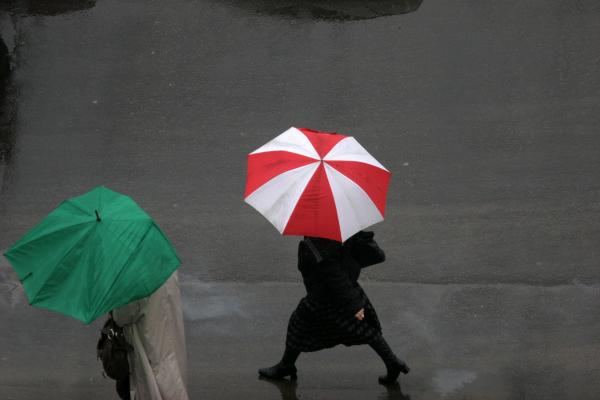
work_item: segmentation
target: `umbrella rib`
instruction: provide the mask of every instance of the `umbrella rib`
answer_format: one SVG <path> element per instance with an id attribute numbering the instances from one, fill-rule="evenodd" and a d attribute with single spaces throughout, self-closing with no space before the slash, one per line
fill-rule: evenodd
<path id="1" fill-rule="evenodd" d="M 375 202 L 370 194 L 361 184 L 357 183 L 354 179 L 350 178 L 347 174 L 343 172 L 334 165 L 330 164 L 331 163 L 326 163 L 326 165 L 334 171 L 347 179 L 351 182 L 358 188 L 359 188 L 361 192 L 375 204 Z M 354 211 L 356 215 L 357 215 L 361 214 L 356 211 L 356 210 L 353 205 L 353 211 Z M 348 200 L 348 197 L 346 193 L 344 193 L 344 195 Z M 345 161 L 340 161 L 343 162 Z"/>
<path id="2" fill-rule="evenodd" d="M 331 168 L 331 179 L 338 183 L 335 173 L 336 173 L 348 180 L 348 182 L 352 185 L 359 191 L 368 199 L 369 199 L 377 211 L 377 212 L 381 218 L 380 220 L 383 220 L 383 216 L 374 204 L 371 198 L 367 192 L 359 185 L 351 179 L 341 172 L 334 167 L 326 163 L 326 171 Z M 361 217 L 362 213 L 357 209 L 355 205 L 351 200 L 348 194 L 344 191 L 340 191 L 339 195 L 343 197 L 346 201 L 345 203 L 349 206 L 352 213 L 355 221 L 359 222 L 360 229 L 363 229 L 368 226 L 372 225 L 372 223 L 365 224 L 365 223 Z M 339 208 L 338 211 L 338 219 L 340 222 L 340 229 L 341 231 L 342 220 L 343 220 L 339 214 Z M 338 206 L 335 195 L 334 195 L 334 200 L 336 203 L 336 209 Z M 329 171 L 328 174 L 328 180 L 329 178 Z"/>
<path id="3" fill-rule="evenodd" d="M 111 221 L 126 222 L 134 222 L 147 220 L 151 220 L 151 217 L 147 215 L 146 215 L 135 218 L 123 218 L 125 219 L 117 218 L 109 218 L 107 219 Z"/>
<path id="4" fill-rule="evenodd" d="M 340 142 L 330 150 L 328 154 L 322 158 L 326 161 L 348 161 L 361 162 L 384 170 L 390 172 L 376 159 L 353 137 L 348 137 Z M 346 146 L 346 150 L 342 148 Z"/>
<path id="5" fill-rule="evenodd" d="M 345 198 L 346 202 L 350 207 L 353 213 L 355 218 L 353 219 L 358 220 L 359 220 L 359 213 L 356 209 L 355 206 L 350 200 L 346 192 L 342 191 L 340 194 Z M 340 232 L 342 227 L 341 228 L 343 218 L 342 217 L 339 213 L 341 211 L 338 211 L 338 220 L 340 224 Z M 336 200 L 335 195 L 334 197 L 334 201 L 336 204 L 336 210 L 340 210 Z M 327 167 L 331 168 L 331 166 L 327 164 Z M 333 177 L 332 175 L 332 179 L 336 179 Z M 341 235 L 343 236 L 343 234 L 341 231 Z"/>
<path id="6" fill-rule="evenodd" d="M 282 222 L 281 227 L 276 224 L 273 217 L 268 211 L 278 204 L 281 204 L 283 199 L 291 192 L 293 192 L 292 188 L 300 187 L 298 188 L 302 189 L 298 191 L 297 196 L 292 203 L 296 204 L 304 191 L 308 182 L 312 179 L 318 168 L 318 162 L 305 165 L 292 170 L 287 171 L 275 177 L 256 190 L 244 200 L 249 204 L 255 208 L 266 217 L 268 221 L 276 227 L 278 231 L 283 232 L 295 207 L 296 206 L 290 208 L 282 221 L 276 221 L 278 222 Z M 285 190 L 280 190 L 273 196 L 277 196 L 270 202 L 270 204 L 267 208 L 259 206 L 260 203 L 255 203 L 254 200 L 257 194 L 261 196 L 264 195 L 263 191 L 275 182 L 285 176 L 300 171 L 304 171 L 302 181 L 294 180 L 290 180 Z M 308 173 L 312 169 L 312 172 Z"/>
<path id="7" fill-rule="evenodd" d="M 69 199 L 63 202 L 66 204 L 68 204 L 78 209 L 84 213 L 84 214 L 92 216 L 91 215 L 93 214 L 90 214 L 89 210 L 87 210 L 81 207 L 75 202 L 74 203 L 73 199 Z"/>
<path id="8" fill-rule="evenodd" d="M 294 127 L 291 127 L 284 132 L 251 153 L 249 155 L 266 152 L 272 149 L 281 150 L 286 149 L 292 153 L 303 155 L 313 158 L 320 159 L 318 152 L 316 150 L 306 135 L 299 129 Z"/>
<path id="9" fill-rule="evenodd" d="M 96 226 L 95 223 L 77 242 L 72 245 L 69 249 L 63 256 L 56 265 L 58 266 L 62 265 L 63 262 L 80 243 L 89 236 Z M 47 278 L 38 289 L 29 301 L 30 304 L 34 304 L 38 295 L 46 286 L 51 277 L 55 275 L 54 273 L 57 269 L 54 269 Z M 29 277 L 30 275 L 26 276 Z"/>
<path id="10" fill-rule="evenodd" d="M 112 290 L 119 278 L 122 274 L 131 261 L 134 255 L 138 253 L 140 249 L 142 244 L 146 238 L 150 231 L 154 225 L 154 223 L 151 223 L 142 237 L 123 265 L 122 266 L 119 272 L 113 281 L 111 285 L 105 293 L 100 301 L 95 304 L 102 305 L 106 298 Z M 92 315 L 96 315 L 99 310 L 97 306 L 92 314 Z M 127 303 L 133 301 L 138 299 L 130 299 Z M 117 308 L 122 305 L 118 305 Z"/>
<path id="11" fill-rule="evenodd" d="M 57 233 L 60 233 L 68 229 L 70 229 L 78 226 L 80 225 L 89 224 L 93 221 L 86 221 L 70 225 L 47 233 L 41 236 L 34 237 L 28 240 L 26 240 L 22 242 L 20 241 L 16 243 L 12 246 L 14 247 L 18 245 L 19 247 L 37 242 L 39 240 L 45 239 L 48 237 Z M 7 252 L 7 253 L 10 252 L 10 248 Z M 96 223 L 95 219 L 93 222 Z"/>

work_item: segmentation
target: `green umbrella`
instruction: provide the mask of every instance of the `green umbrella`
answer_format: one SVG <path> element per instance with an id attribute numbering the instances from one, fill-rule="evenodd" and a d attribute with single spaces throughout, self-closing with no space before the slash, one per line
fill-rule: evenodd
<path id="1" fill-rule="evenodd" d="M 130 198 L 103 187 L 97 187 L 89 192 L 65 201 L 7 251 L 5 255 L 19 276 L 30 304 L 62 313 L 88 323 L 112 309 L 149 295 L 162 285 L 181 263 L 171 244 L 153 220 Z"/>

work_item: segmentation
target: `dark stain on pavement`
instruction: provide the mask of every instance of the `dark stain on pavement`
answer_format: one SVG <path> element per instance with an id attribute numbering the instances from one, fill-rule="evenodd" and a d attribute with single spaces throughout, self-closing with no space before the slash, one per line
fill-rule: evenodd
<path id="1" fill-rule="evenodd" d="M 13 127 L 15 116 L 15 111 L 16 103 L 14 100 L 14 88 L 11 84 L 11 71 L 12 67 L 11 60 L 11 53 L 7 44 L 2 36 L 0 36 L 0 185 L 2 182 L 2 168 L 9 163 L 14 143 L 14 131 Z"/>
<path id="2" fill-rule="evenodd" d="M 285 18 L 344 22 L 362 20 L 404 14 L 416 11 L 424 0 L 375 0 L 371 1 L 355 0 L 322 1 L 316 0 L 229 0 L 230 4 L 258 14 L 275 16 Z"/>
<path id="3" fill-rule="evenodd" d="M 89 10 L 95 6 L 96 0 L 8 0 L 0 2 L 0 193 L 4 188 L 7 168 L 10 164 L 15 145 L 15 127 L 17 112 L 17 87 L 14 81 L 13 76 L 18 64 L 17 59 L 19 42 L 17 31 L 19 20 L 24 17 L 33 16 L 55 16 L 78 11 Z"/>
<path id="4" fill-rule="evenodd" d="M 3 10 L 8 11 L 14 15 L 31 15 L 54 16 L 77 11 L 87 10 L 92 8 L 95 6 L 96 0 L 8 0 L 1 6 Z"/>
<path id="5" fill-rule="evenodd" d="M 580 11 L 585 12 L 600 12 L 600 3 L 596 0 L 577 0 L 573 3 L 575 3 L 575 7 Z"/>

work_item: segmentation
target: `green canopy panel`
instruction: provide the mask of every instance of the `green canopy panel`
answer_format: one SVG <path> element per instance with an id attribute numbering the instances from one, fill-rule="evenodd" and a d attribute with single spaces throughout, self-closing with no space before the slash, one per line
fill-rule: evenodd
<path id="1" fill-rule="evenodd" d="M 62 313 L 88 323 L 112 309 L 149 295 L 162 285 L 181 263 L 172 245 L 147 213 L 130 198 L 104 187 L 98 187 L 83 195 L 65 201 L 9 249 L 5 254 L 21 280 L 30 304 Z"/>

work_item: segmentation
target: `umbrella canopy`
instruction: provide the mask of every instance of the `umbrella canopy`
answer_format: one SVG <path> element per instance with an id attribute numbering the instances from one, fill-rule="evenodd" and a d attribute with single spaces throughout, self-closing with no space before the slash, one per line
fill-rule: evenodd
<path id="1" fill-rule="evenodd" d="M 352 137 L 343 135 L 292 127 L 263 146 L 249 154 L 245 201 L 256 209 L 264 216 L 284 235 L 301 235 L 328 238 L 342 242 L 360 230 L 384 219 L 387 190 L 391 174 Z"/>
<path id="2" fill-rule="evenodd" d="M 149 295 L 162 285 L 181 263 L 172 246 L 156 224 L 132 199 L 104 187 L 98 187 L 85 194 L 65 201 L 7 251 L 5 255 L 19 276 L 30 304 L 62 313 L 88 323 L 112 309 Z"/>

